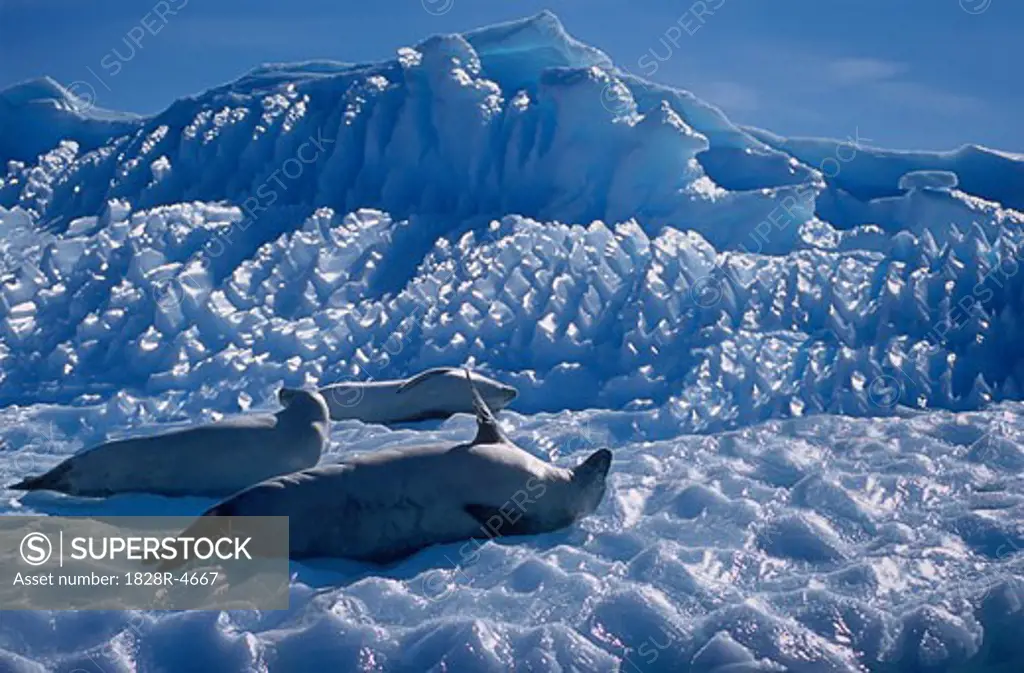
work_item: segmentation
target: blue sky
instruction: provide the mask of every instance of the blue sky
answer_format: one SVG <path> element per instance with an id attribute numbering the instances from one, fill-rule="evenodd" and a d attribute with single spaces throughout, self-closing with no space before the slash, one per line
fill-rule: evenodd
<path id="1" fill-rule="evenodd" d="M 157 0 L 0 0 L 0 87 L 47 73 L 63 83 L 90 82 L 102 107 L 145 113 L 158 111 L 177 98 L 229 80 L 261 62 L 328 58 L 346 61 L 389 59 L 398 48 L 439 32 L 455 32 L 552 9 L 575 36 L 606 51 L 617 64 L 641 75 L 653 71 L 652 80 L 688 89 L 725 110 L 732 119 L 788 135 L 861 136 L 883 146 L 945 150 L 970 141 L 1014 152 L 1024 152 L 1024 88 L 1018 42 L 1024 29 L 1024 2 L 1001 0 L 704 0 L 705 15 L 693 0 L 375 0 L 366 3 L 341 0 L 163 0 L 176 14 L 154 15 Z M 114 78 L 99 64 L 117 49 L 122 67 Z M 139 33 L 146 15 L 149 29 L 134 48 L 125 36 Z"/>

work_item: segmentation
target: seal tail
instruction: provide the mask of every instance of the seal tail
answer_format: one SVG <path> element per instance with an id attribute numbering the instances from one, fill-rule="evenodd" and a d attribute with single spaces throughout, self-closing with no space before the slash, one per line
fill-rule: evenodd
<path id="1" fill-rule="evenodd" d="M 9 490 L 19 490 L 26 491 L 39 490 L 46 487 L 42 484 L 45 475 L 40 477 L 29 477 L 7 487 Z"/>
<path id="2" fill-rule="evenodd" d="M 63 463 L 48 472 L 38 476 L 28 477 L 7 487 L 12 490 L 32 491 L 37 490 L 50 490 L 62 492 L 66 492 L 68 489 L 65 481 L 70 471 L 70 467 L 67 463 Z"/>

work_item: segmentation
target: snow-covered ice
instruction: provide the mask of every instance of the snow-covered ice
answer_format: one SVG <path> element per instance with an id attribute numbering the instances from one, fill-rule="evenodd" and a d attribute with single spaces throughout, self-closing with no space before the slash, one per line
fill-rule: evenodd
<path id="1" fill-rule="evenodd" d="M 567 465 L 605 445 L 615 453 L 608 495 L 596 515 L 560 533 L 481 544 L 467 557 L 457 546 L 432 549 L 387 569 L 334 561 L 292 565 L 291 610 L 265 613 L 0 613 L 0 671 L 624 670 L 629 671 L 1024 671 L 1024 431 L 1023 286 L 1017 260 L 1024 244 L 1024 158 L 973 146 L 950 153 L 894 152 L 847 140 L 788 139 L 735 124 L 694 96 L 621 74 L 601 52 L 571 39 L 549 13 L 525 21 L 427 40 L 378 65 L 319 62 L 267 65 L 146 119 L 86 109 L 51 79 L 0 91 L 0 120 L 20 131 L 0 148 L 0 478 L 3 485 L 47 468 L 79 449 L 145 424 L 193 421 L 271 405 L 275 387 L 400 377 L 431 366 L 469 363 L 521 391 L 501 420 L 514 441 L 540 457 Z M 98 501 L 2 491 L 0 513 L 200 513 L 210 502 L 129 495 Z M 470 438 L 473 419 L 463 416 L 390 429 L 351 421 L 335 423 L 327 461 L 390 444 Z"/>

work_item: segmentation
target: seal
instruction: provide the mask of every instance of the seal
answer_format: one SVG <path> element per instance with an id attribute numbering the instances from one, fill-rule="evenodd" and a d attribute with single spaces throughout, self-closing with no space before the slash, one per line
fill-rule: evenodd
<path id="1" fill-rule="evenodd" d="M 277 395 L 283 409 L 274 414 L 254 414 L 225 419 L 214 423 L 154 435 L 121 439 L 105 443 L 70 457 L 43 475 L 27 478 L 9 488 L 17 490 L 50 490 L 78 496 L 103 497 L 118 493 L 141 492 L 170 496 L 201 496 L 222 497 L 276 476 L 308 468 L 317 464 L 329 434 L 328 409 L 319 393 L 283 387 Z"/>
<path id="2" fill-rule="evenodd" d="M 319 390 L 327 402 L 332 420 L 356 419 L 364 422 L 385 424 L 447 418 L 456 413 L 473 413 L 472 399 L 462 370 L 449 367 L 429 369 L 407 379 L 363 382 L 348 382 L 329 385 Z M 517 397 L 517 389 L 473 372 L 470 379 L 493 411 L 501 410 Z"/>
<path id="3" fill-rule="evenodd" d="M 560 468 L 536 458 L 507 439 L 467 373 L 478 428 L 475 438 L 467 444 L 400 447 L 363 454 L 342 463 L 322 466 L 275 478 L 238 493 L 204 513 L 182 536 L 211 536 L 227 525 L 237 534 L 246 520 L 235 518 L 217 523 L 219 517 L 290 516 L 290 558 L 336 557 L 376 563 L 390 563 L 432 545 L 479 538 L 533 534 L 558 530 L 595 511 L 604 496 L 612 452 L 600 449 L 573 469 Z"/>

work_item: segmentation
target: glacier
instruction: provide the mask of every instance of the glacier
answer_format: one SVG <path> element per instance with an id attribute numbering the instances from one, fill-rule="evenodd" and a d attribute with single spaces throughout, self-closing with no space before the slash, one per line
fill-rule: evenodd
<path id="1" fill-rule="evenodd" d="M 440 547 L 386 569 L 339 562 L 292 564 L 291 609 L 283 612 L 0 613 L 0 671 L 611 670 L 638 671 L 1016 671 L 1024 668 L 1024 527 L 1021 333 L 1024 157 L 973 145 L 940 154 L 877 149 L 854 128 L 845 140 L 789 138 L 737 124 L 693 94 L 639 79 L 568 35 L 553 14 L 427 40 L 382 63 L 311 62 L 267 65 L 145 118 L 91 108 L 51 79 L 32 80 L 0 93 L 0 226 L 0 485 L 48 468 L 77 450 L 150 423 L 173 424 L 271 406 L 275 388 L 399 377 L 433 366 L 469 364 L 521 390 L 501 420 L 519 446 L 566 466 L 600 446 L 614 450 L 609 492 L 596 515 L 561 533 L 482 544 L 470 559 Z M 210 501 L 123 495 L 103 501 L 1 492 L 0 513 L 199 514 Z M 352 421 L 334 423 L 327 461 L 397 443 L 464 440 L 473 433 L 471 417 L 389 428 Z"/>

